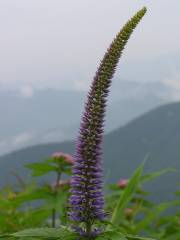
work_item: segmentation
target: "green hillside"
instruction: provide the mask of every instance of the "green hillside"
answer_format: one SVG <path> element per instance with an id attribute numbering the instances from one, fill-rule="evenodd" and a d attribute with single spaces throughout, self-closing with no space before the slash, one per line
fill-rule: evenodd
<path id="1" fill-rule="evenodd" d="M 148 153 L 149 157 L 146 163 L 145 169 L 148 171 L 159 170 L 163 168 L 172 167 L 177 169 L 177 173 L 169 173 L 163 176 L 156 182 L 152 182 L 148 188 L 152 190 L 155 196 L 156 200 L 167 199 L 172 197 L 171 193 L 178 187 L 178 181 L 180 184 L 180 103 L 178 102 L 159 107 L 134 120 L 125 126 L 118 129 L 105 136 L 104 145 L 104 161 L 106 181 L 110 182 L 115 181 L 122 177 L 128 177 L 132 172 L 143 160 Z M 62 151 L 72 153 L 74 152 L 74 142 L 65 142 L 63 143 L 54 143 L 34 146 L 23 149 L 4 156 L 0 157 L 0 183 L 2 187 L 2 184 L 14 181 L 11 171 L 15 171 L 19 173 L 28 180 L 27 172 L 23 169 L 22 165 L 29 162 L 39 161 L 49 156 L 56 151 Z"/>

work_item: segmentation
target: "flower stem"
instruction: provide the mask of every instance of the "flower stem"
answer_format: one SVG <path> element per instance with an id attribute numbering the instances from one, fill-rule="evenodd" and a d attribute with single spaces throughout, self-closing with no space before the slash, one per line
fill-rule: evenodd
<path id="1" fill-rule="evenodd" d="M 52 228 L 55 228 L 56 224 L 56 211 L 54 207 L 52 210 Z"/>
<path id="2" fill-rule="evenodd" d="M 92 238 L 91 234 L 91 230 L 92 226 L 90 222 L 87 222 L 86 225 L 86 231 L 87 239 L 90 240 Z"/>
<path id="3" fill-rule="evenodd" d="M 59 172 L 57 172 L 57 176 L 55 186 L 55 192 L 54 190 L 55 197 L 56 197 L 58 189 L 58 185 L 61 178 L 61 173 Z M 56 226 L 56 209 L 54 208 L 52 208 L 52 228 L 55 228 Z"/>

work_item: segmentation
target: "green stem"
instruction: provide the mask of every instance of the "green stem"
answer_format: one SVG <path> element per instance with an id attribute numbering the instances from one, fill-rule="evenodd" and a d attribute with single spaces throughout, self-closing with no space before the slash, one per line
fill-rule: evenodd
<path id="1" fill-rule="evenodd" d="M 56 211 L 53 207 L 52 212 L 52 228 L 55 228 L 56 226 Z"/>
<path id="2" fill-rule="evenodd" d="M 90 222 L 87 222 L 86 225 L 86 230 L 87 238 L 88 240 L 92 239 L 91 232 L 91 230 L 92 226 Z"/>
<path id="3" fill-rule="evenodd" d="M 56 210 L 54 207 L 52 210 L 52 228 L 55 228 L 56 226 Z M 55 185 L 55 192 L 54 191 L 55 196 L 55 198 L 58 190 L 58 188 L 56 188 L 56 185 L 57 187 L 61 178 L 61 173 L 59 172 L 58 171 Z"/>

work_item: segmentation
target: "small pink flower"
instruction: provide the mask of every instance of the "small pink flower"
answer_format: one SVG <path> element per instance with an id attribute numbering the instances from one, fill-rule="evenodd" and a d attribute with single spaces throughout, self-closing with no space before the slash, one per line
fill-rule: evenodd
<path id="1" fill-rule="evenodd" d="M 74 163 L 74 158 L 69 154 L 65 154 L 65 161 L 68 162 L 68 163 L 73 165 Z"/>
<path id="2" fill-rule="evenodd" d="M 69 154 L 68 154 L 61 152 L 55 152 L 52 156 L 53 159 L 58 160 L 62 158 L 64 159 L 64 161 L 72 165 L 74 164 L 74 160 L 72 156 Z"/>
<path id="3" fill-rule="evenodd" d="M 122 189 L 126 188 L 128 184 L 128 181 L 130 180 L 126 179 L 120 179 L 118 183 L 118 186 Z"/>

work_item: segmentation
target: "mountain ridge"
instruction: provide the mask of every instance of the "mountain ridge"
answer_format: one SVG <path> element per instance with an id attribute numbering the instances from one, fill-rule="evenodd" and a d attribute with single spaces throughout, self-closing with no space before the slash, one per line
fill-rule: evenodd
<path id="1" fill-rule="evenodd" d="M 178 189 L 178 184 L 180 181 L 180 160 L 180 150 L 179 146 L 180 142 L 180 102 L 175 103 L 170 103 L 154 109 L 130 122 L 123 127 L 118 128 L 105 136 L 103 144 L 103 162 L 105 170 L 105 177 L 108 177 L 107 182 L 117 182 L 119 178 L 128 178 L 132 173 L 142 162 L 145 156 L 149 154 L 148 158 L 145 165 L 145 172 L 157 171 L 166 168 L 176 168 L 177 172 L 169 173 L 160 177 L 156 184 L 152 183 L 148 184 L 148 189 L 152 190 L 155 194 L 156 201 L 164 199 L 168 200 L 173 198 L 172 192 Z M 29 147 L 0 157 L 0 169 L 2 169 L 0 176 L 0 181 L 1 185 L 8 182 L 13 182 L 12 177 L 7 173 L 13 170 L 19 172 L 27 181 L 29 178 L 28 172 L 24 170 L 23 165 L 30 162 L 40 161 L 47 158 L 57 151 L 62 151 L 70 153 L 74 153 L 75 147 L 75 141 L 65 141 L 67 142 L 57 143 L 43 144 Z"/>

